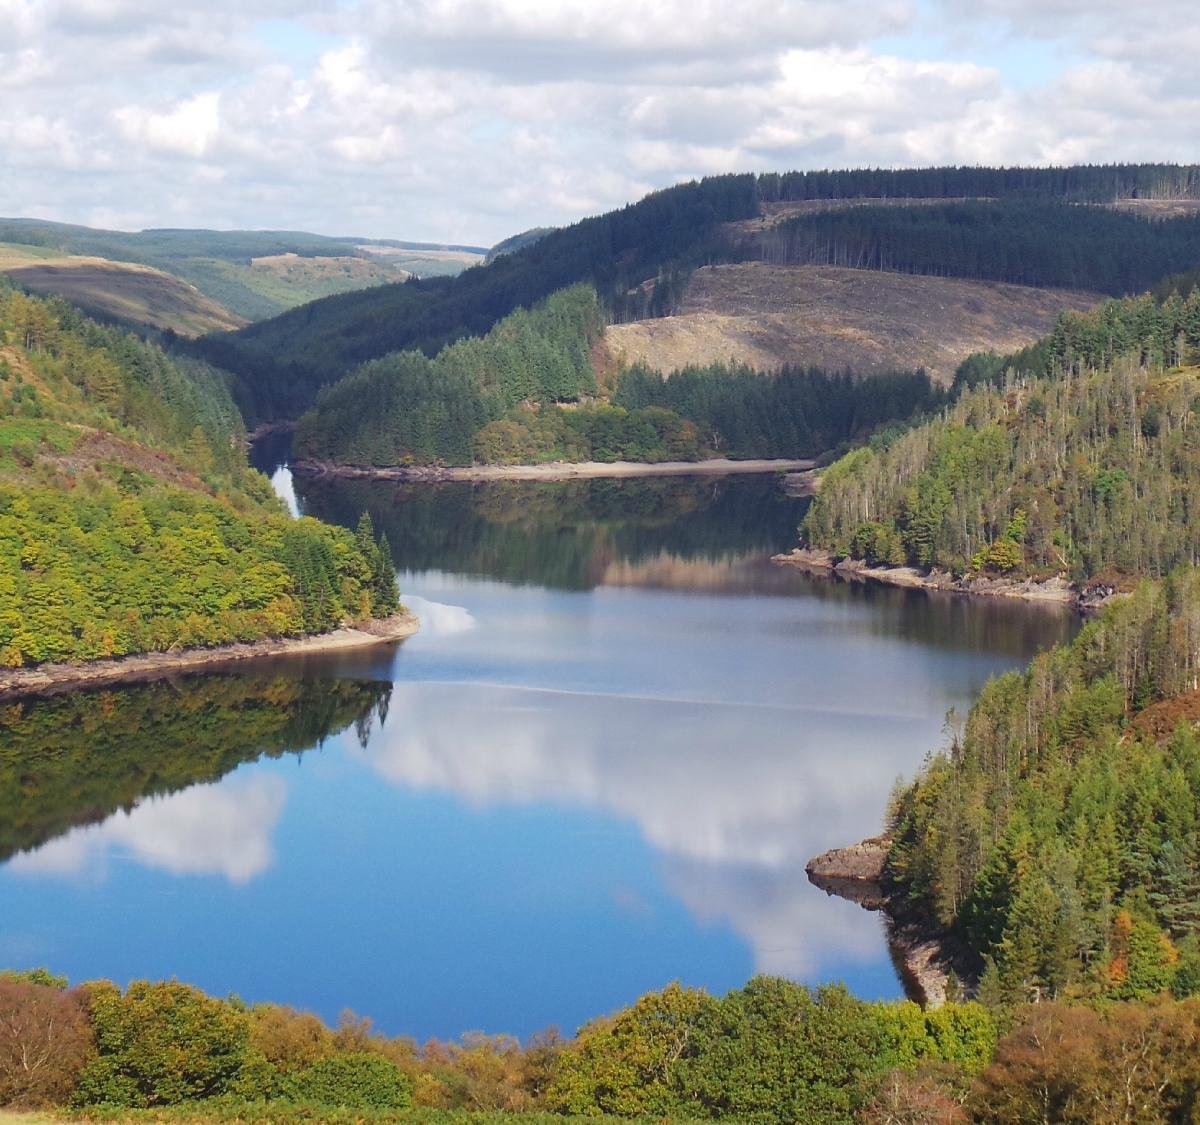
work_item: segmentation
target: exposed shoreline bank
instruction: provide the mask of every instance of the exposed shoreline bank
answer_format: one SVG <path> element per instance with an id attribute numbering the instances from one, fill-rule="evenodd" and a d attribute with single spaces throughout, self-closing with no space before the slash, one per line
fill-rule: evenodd
<path id="1" fill-rule="evenodd" d="M 1080 590 L 1064 578 L 1054 577 L 1046 580 L 991 578 L 980 576 L 956 579 L 949 572 L 935 569 L 927 572 L 908 566 L 872 566 L 861 560 L 838 557 L 827 551 L 796 547 L 793 551 L 773 556 L 772 562 L 796 566 L 811 572 L 856 581 L 872 581 L 894 586 L 989 597 L 997 597 L 1063 605 L 1086 611 L 1097 609 L 1117 593 L 1116 589 L 1103 585 L 1093 586 Z"/>
<path id="2" fill-rule="evenodd" d="M 937 1008 L 947 1001 L 952 973 L 970 995 L 977 984 L 963 958 L 929 921 L 916 915 L 902 898 L 901 889 L 888 878 L 887 863 L 891 842 L 887 837 L 872 837 L 852 846 L 830 850 L 810 860 L 805 869 L 811 883 L 828 894 L 846 899 L 868 910 L 881 912 L 885 916 L 889 951 L 908 997 L 926 1007 Z"/>
<path id="3" fill-rule="evenodd" d="M 374 619 L 321 634 L 233 643 L 204 648 L 191 648 L 74 663 L 45 664 L 34 668 L 0 669 L 0 702 L 26 696 L 50 695 L 118 684 L 146 682 L 259 658 L 334 652 L 397 642 L 415 634 L 419 628 L 419 619 L 406 611 L 387 618 Z"/>
<path id="4" fill-rule="evenodd" d="M 736 460 L 716 458 L 697 462 L 556 462 L 534 465 L 410 466 L 372 467 L 346 465 L 303 459 L 292 462 L 292 470 L 305 475 L 424 482 L 509 480 L 516 481 L 557 481 L 577 479 L 626 478 L 666 475 L 725 475 L 778 472 L 799 473 L 812 471 L 818 462 L 811 460 L 768 459 Z"/>

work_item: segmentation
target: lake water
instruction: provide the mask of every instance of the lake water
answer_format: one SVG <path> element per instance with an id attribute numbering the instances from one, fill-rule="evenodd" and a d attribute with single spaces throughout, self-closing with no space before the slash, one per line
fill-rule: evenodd
<path id="1" fill-rule="evenodd" d="M 23 705 L 0 714 L 0 965 L 46 965 L 75 979 L 179 977 L 211 992 L 293 1004 L 332 1019 L 349 1006 L 391 1033 L 446 1037 L 471 1029 L 527 1035 L 551 1024 L 567 1030 L 675 980 L 724 992 L 761 970 L 812 982 L 841 978 L 865 998 L 899 995 L 878 917 L 811 888 L 802 869 L 812 854 L 877 831 L 891 785 L 938 745 L 946 710 L 966 708 L 986 679 L 1073 633 L 1074 617 L 1056 609 L 818 581 L 767 561 L 791 542 L 805 502 L 785 496 L 773 478 L 421 486 L 295 481 L 298 510 L 351 525 L 368 509 L 396 555 L 405 601 L 422 616 L 422 632 L 396 649 L 262 665 L 225 675 Z M 282 453 L 260 446 L 261 467 L 273 472 Z"/>

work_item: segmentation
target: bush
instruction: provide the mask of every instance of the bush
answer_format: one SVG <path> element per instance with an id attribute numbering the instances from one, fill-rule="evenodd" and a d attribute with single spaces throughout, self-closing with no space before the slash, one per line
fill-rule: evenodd
<path id="1" fill-rule="evenodd" d="M 178 982 L 133 982 L 124 995 L 110 981 L 90 985 L 92 1023 L 98 1054 L 81 1073 L 74 1101 L 81 1105 L 102 1103 L 137 1108 L 167 1105 L 221 1095 L 233 1089 L 249 1059 L 250 1021 L 246 1013 Z"/>
<path id="2" fill-rule="evenodd" d="M 60 1103 L 69 1097 L 93 1049 L 85 996 L 77 990 L 67 991 L 53 984 L 26 979 L 14 974 L 0 976 L 0 1104 L 30 1107 Z"/>
<path id="3" fill-rule="evenodd" d="M 413 1080 L 393 1062 L 370 1052 L 349 1052 L 322 1059 L 296 1074 L 285 1086 L 286 1094 L 294 1100 L 328 1106 L 364 1109 L 405 1109 L 412 1103 Z"/>

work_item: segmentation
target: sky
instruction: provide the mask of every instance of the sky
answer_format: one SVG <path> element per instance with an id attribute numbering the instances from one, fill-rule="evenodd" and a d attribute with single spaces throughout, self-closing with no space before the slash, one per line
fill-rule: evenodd
<path id="1" fill-rule="evenodd" d="M 1200 160 L 1200 25 L 1193 0 L 1162 0 L 1150 7 L 1114 0 L 409 0 L 0 0 L 0 215 L 36 217 L 123 229 L 163 226 L 269 228 L 486 245 L 530 227 L 565 223 L 633 201 L 654 188 L 714 173 L 835 167 Z"/>

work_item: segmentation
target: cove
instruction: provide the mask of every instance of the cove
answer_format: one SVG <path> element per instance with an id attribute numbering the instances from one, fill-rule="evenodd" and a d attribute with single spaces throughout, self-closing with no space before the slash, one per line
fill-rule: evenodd
<path id="1" fill-rule="evenodd" d="M 214 992 L 309 1007 L 331 1021 L 349 1006 L 391 1034 L 449 1037 L 470 1029 L 526 1035 L 553 1024 L 567 1031 L 674 979 L 722 992 L 763 971 L 814 983 L 841 978 L 865 998 L 900 995 L 879 919 L 810 886 L 803 869 L 811 855 L 878 830 L 891 785 L 938 745 L 945 712 L 965 709 L 986 680 L 1074 633 L 1077 618 L 1059 607 L 1002 603 L 820 580 L 767 561 L 792 544 L 805 501 L 786 496 L 774 477 L 419 485 L 292 478 L 275 472 L 299 510 L 353 526 L 365 509 L 394 551 L 406 603 L 422 617 L 422 632 L 396 648 L 259 664 L 233 673 L 13 705 L 0 716 L 0 965 L 47 965 L 76 979 L 177 977 Z M 279 471 L 287 451 L 259 446 L 260 468 Z"/>

